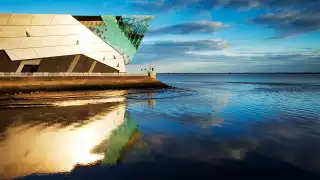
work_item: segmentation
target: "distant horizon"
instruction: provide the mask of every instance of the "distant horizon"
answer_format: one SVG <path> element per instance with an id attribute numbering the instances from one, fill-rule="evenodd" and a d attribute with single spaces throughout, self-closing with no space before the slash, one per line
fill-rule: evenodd
<path id="1" fill-rule="evenodd" d="M 166 73 L 163 72 L 159 73 L 156 74 L 320 74 L 320 72 L 255 72 L 257 73 L 249 72 L 233 73 L 232 72 L 220 73 L 209 72 L 205 73 L 189 72 L 183 73 L 185 72 L 173 72 L 173 73 L 168 72 Z"/>

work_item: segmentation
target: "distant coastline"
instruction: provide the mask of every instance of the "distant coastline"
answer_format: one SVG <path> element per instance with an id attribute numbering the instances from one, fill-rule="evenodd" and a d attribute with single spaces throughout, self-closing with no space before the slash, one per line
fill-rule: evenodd
<path id="1" fill-rule="evenodd" d="M 269 73 L 264 72 L 258 73 L 245 72 L 243 73 L 156 73 L 159 74 L 320 74 L 320 72 L 285 72 Z"/>

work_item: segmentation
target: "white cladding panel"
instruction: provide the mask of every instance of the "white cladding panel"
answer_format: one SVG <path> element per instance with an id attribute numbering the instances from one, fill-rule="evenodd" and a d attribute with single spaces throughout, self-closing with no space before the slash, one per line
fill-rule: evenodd
<path id="1" fill-rule="evenodd" d="M 39 58 L 47 57 L 58 56 L 59 56 L 56 52 L 56 47 L 42 47 L 38 48 L 33 48 L 34 50 L 37 54 Z"/>
<path id="2" fill-rule="evenodd" d="M 73 54 L 72 51 L 72 47 L 68 46 L 57 46 L 56 49 L 56 53 L 61 56 L 64 55 L 72 55 Z"/>
<path id="3" fill-rule="evenodd" d="M 11 15 L 8 20 L 6 24 L 9 25 L 29 25 L 33 17 L 33 15 L 31 14 L 11 14 Z"/>
<path id="4" fill-rule="evenodd" d="M 23 38 L 20 39 L 23 39 L 22 40 L 20 44 L 19 48 L 25 48 L 36 47 L 40 47 L 44 46 L 42 44 L 42 39 L 44 38 L 40 37 L 25 37 Z M 21 38 L 14 38 L 10 38 L 13 39 L 19 39 Z"/>
<path id="5" fill-rule="evenodd" d="M 48 36 L 50 35 L 47 30 L 46 27 L 47 26 L 26 26 L 24 27 L 26 32 L 28 32 L 28 33 L 31 37 L 36 36 Z M 23 36 L 26 36 L 25 32 Z"/>
<path id="6" fill-rule="evenodd" d="M 72 24 L 76 25 L 81 23 L 78 21 L 70 15 L 54 15 L 54 16 L 51 22 L 51 25 L 57 25 L 68 24 Z"/>
<path id="7" fill-rule="evenodd" d="M 12 49 L 19 48 L 20 45 L 23 39 L 21 38 L 0 38 L 0 49 Z"/>
<path id="8" fill-rule="evenodd" d="M 33 15 L 33 17 L 30 23 L 30 25 L 50 25 L 52 20 L 54 19 L 52 18 L 56 15 L 44 14 L 46 15 L 39 14 L 35 14 L 37 15 Z"/>
<path id="9" fill-rule="evenodd" d="M 0 14 L 0 25 L 2 25 L 6 24 L 10 16 L 10 14 Z"/>
<path id="10" fill-rule="evenodd" d="M 48 36 L 59 35 L 65 35 L 80 34 L 79 30 L 79 26 L 81 25 L 53 25 L 49 26 L 45 26 L 46 29 L 48 34 L 47 34 Z"/>
<path id="11" fill-rule="evenodd" d="M 48 37 L 44 37 L 43 36 L 42 41 L 43 46 L 59 46 L 61 41 L 62 41 L 63 36 L 46 36 Z"/>
<path id="12" fill-rule="evenodd" d="M 80 47 L 82 46 L 76 45 L 72 45 L 68 47 L 70 47 L 70 49 L 69 53 L 72 54 L 81 54 L 85 53 L 86 49 L 82 48 Z"/>
<path id="13" fill-rule="evenodd" d="M 0 31 L 2 31 L 2 36 L 0 37 L 25 37 L 26 35 L 26 31 L 24 26 L 0 26 Z"/>
<path id="14" fill-rule="evenodd" d="M 124 61 L 122 55 L 102 40 L 70 15 L 43 15 L 21 14 L 0 14 L 0 50 L 4 49 L 12 60 L 39 59 L 46 57 L 83 54 L 96 60 L 119 70 L 125 68 L 122 65 Z M 28 33 L 30 36 L 26 37 Z M 119 62 L 119 68 L 117 66 Z"/>
<path id="15" fill-rule="evenodd" d="M 16 60 L 30 59 L 34 59 L 38 58 L 38 56 L 36 52 L 32 49 L 15 49 L 11 50 L 7 50 L 10 51 L 17 57 L 15 58 L 19 58 Z M 10 56 L 9 53 L 8 55 Z"/>
<path id="16" fill-rule="evenodd" d="M 121 60 L 119 63 L 118 71 L 119 70 L 121 72 L 125 72 L 125 67 L 124 60 Z"/>
<path id="17" fill-rule="evenodd" d="M 67 36 L 63 36 L 61 40 L 60 45 L 76 45 L 78 40 L 79 44 L 82 43 L 87 43 L 85 42 L 80 42 L 79 38 L 82 36 L 79 35 L 71 35 Z"/>
<path id="18" fill-rule="evenodd" d="M 14 26 L 0 25 L 0 37 L 26 37 L 26 31 L 31 37 L 34 36 L 54 36 L 61 35 L 59 36 L 74 35 L 86 35 L 86 37 L 89 33 L 88 32 L 83 30 L 82 25 L 60 25 L 40 26 Z M 96 38 L 92 38 L 96 40 L 98 39 Z"/>
<path id="19" fill-rule="evenodd" d="M 6 50 L 7 55 L 9 56 L 11 60 L 19 60 L 19 59 L 13 52 L 13 50 Z"/>

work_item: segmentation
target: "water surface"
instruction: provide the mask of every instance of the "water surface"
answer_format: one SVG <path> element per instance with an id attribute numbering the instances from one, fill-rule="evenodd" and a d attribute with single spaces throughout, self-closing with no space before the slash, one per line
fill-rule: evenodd
<path id="1" fill-rule="evenodd" d="M 75 167 L 92 163 L 99 167 L 108 164 L 113 166 L 120 163 L 124 166 L 128 164 L 133 169 L 141 163 L 154 163 L 174 160 L 194 163 L 204 163 L 219 167 L 224 166 L 225 162 L 243 162 L 242 167 L 249 164 L 248 169 L 254 169 L 258 167 L 262 169 L 275 168 L 284 172 L 289 167 L 301 172 L 320 173 L 320 75 L 314 74 L 295 75 L 290 74 L 159 74 L 157 78 L 161 81 L 182 89 L 158 90 L 99 91 L 32 94 L 0 97 L 0 113 L 1 117 L 0 126 L 0 178 L 11 178 L 20 177 L 36 173 L 54 173 L 74 171 Z M 227 165 L 227 169 L 234 166 Z"/>

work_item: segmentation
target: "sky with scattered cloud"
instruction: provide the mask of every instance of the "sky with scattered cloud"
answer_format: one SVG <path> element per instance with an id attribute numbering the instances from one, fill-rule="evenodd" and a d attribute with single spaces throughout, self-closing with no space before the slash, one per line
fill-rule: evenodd
<path id="1" fill-rule="evenodd" d="M 78 15 L 87 15 L 110 14 L 116 15 L 129 14 L 145 14 L 156 15 L 150 29 L 132 62 L 126 69 L 130 72 L 137 72 L 151 64 L 159 72 L 210 72 L 214 73 L 235 72 L 320 72 L 320 0 L 108 0 L 67 0 L 2 0 L 0 8 L 0 13 L 60 13 Z"/>

